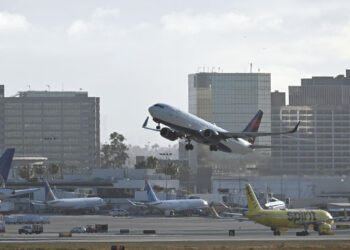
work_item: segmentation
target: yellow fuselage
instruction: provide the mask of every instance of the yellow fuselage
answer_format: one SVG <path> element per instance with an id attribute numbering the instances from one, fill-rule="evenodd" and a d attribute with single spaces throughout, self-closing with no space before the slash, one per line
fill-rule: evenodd
<path id="1" fill-rule="evenodd" d="M 307 210 L 303 209 L 293 210 L 294 209 L 288 210 L 268 210 L 260 209 L 262 210 L 248 211 L 245 214 L 245 216 L 254 221 L 260 224 L 273 228 L 304 228 L 305 222 L 309 222 L 316 221 L 325 220 L 327 224 L 333 224 L 332 216 L 326 211 L 322 210 Z"/>

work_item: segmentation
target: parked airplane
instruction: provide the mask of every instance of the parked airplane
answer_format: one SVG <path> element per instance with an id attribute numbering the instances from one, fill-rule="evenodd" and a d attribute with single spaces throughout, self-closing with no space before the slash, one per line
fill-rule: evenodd
<path id="1" fill-rule="evenodd" d="M 152 208 L 156 208 L 162 211 L 163 211 L 166 216 L 171 216 L 175 215 L 175 212 L 185 211 L 192 210 L 207 208 L 208 208 L 208 202 L 202 199 L 190 199 L 168 200 L 159 200 L 155 194 L 151 186 L 148 181 L 145 181 L 145 188 L 147 192 L 148 199 L 148 203 L 138 202 L 134 202 L 129 200 L 130 203 L 135 206 L 147 208 L 151 207 Z"/>
<path id="2" fill-rule="evenodd" d="M 193 150 L 192 140 L 208 145 L 211 151 L 217 151 L 217 150 L 229 153 L 245 154 L 251 152 L 255 149 L 262 148 L 272 148 L 268 145 L 254 145 L 255 138 L 261 136 L 269 136 L 294 133 L 297 129 L 300 123 L 299 121 L 292 130 L 281 132 L 258 132 L 263 113 L 260 109 L 252 120 L 248 124 L 242 132 L 230 132 L 198 117 L 189 113 L 185 112 L 166 104 L 157 103 L 149 108 L 149 112 L 153 118 L 153 119 L 157 124 L 156 129 L 147 127 L 149 117 L 147 117 L 143 125 L 143 128 L 160 132 L 161 136 L 169 140 L 173 141 L 179 138 L 185 138 L 187 143 L 185 148 L 188 150 Z M 169 126 L 161 128 L 160 123 Z"/>
<path id="3" fill-rule="evenodd" d="M 34 188 L 19 190 L 10 189 L 6 188 L 6 183 L 8 178 L 9 172 L 12 162 L 15 151 L 15 149 L 13 148 L 10 148 L 6 149 L 2 156 L 0 158 L 0 187 L 1 185 L 0 192 L 0 200 L 2 200 L 8 198 L 15 197 L 21 195 L 32 193 L 39 190 L 39 188 Z"/>
<path id="4" fill-rule="evenodd" d="M 45 180 L 45 200 L 44 202 L 34 201 L 33 204 L 44 204 L 48 206 L 49 207 L 64 210 L 83 210 L 92 209 L 96 211 L 100 209 L 98 207 L 106 205 L 105 201 L 101 198 L 97 197 L 79 198 L 64 198 L 60 199 L 55 196 L 47 180 Z"/>
<path id="5" fill-rule="evenodd" d="M 248 204 L 248 211 L 244 213 L 246 217 L 252 220 L 257 223 L 264 225 L 271 228 L 275 235 L 280 235 L 280 232 L 286 232 L 290 228 L 304 228 L 304 231 L 301 232 L 297 232 L 297 236 L 305 236 L 309 234 L 307 230 L 311 225 L 314 231 L 318 231 L 320 235 L 327 234 L 332 234 L 331 230 L 331 226 L 334 222 L 333 217 L 327 212 L 323 210 L 289 209 L 291 210 L 270 210 L 262 209 L 260 205 L 250 184 L 246 184 L 246 192 Z"/>

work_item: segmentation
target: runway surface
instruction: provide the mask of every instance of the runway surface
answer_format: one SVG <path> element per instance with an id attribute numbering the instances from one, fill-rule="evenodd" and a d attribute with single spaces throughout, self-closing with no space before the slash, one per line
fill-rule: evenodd
<path id="1" fill-rule="evenodd" d="M 295 233 L 302 230 L 292 230 L 282 234 L 281 236 L 273 236 L 272 232 L 269 228 L 250 222 L 240 222 L 227 219 L 218 219 L 198 217 L 118 217 L 87 215 L 83 216 L 51 216 L 51 224 L 44 224 L 44 233 L 37 235 L 19 235 L 17 230 L 24 225 L 6 225 L 6 233 L 0 235 L 0 242 L 101 242 L 142 242 L 201 241 L 273 241 L 296 240 L 321 241 L 324 240 L 349 240 L 350 230 L 334 230 L 335 235 L 319 236 L 317 232 L 310 230 L 310 236 L 296 236 Z M 85 226 L 91 224 L 108 224 L 108 233 L 94 233 L 74 234 L 69 238 L 61 238 L 58 236 L 59 232 L 69 232 L 73 227 L 80 226 Z M 142 230 L 156 230 L 156 235 L 144 235 Z M 122 235 L 120 233 L 120 229 L 129 229 L 131 233 Z M 235 236 L 229 236 L 228 230 L 235 230 Z"/>

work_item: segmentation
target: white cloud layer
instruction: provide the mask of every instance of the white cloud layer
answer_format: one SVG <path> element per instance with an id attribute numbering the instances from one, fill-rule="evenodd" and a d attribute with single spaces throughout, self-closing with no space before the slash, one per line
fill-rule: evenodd
<path id="1" fill-rule="evenodd" d="M 3 30 L 7 31 L 16 30 L 14 31 L 22 30 L 26 30 L 31 26 L 29 22 L 27 20 L 25 16 L 18 14 L 14 14 L 6 12 L 0 12 L 0 31 Z"/>

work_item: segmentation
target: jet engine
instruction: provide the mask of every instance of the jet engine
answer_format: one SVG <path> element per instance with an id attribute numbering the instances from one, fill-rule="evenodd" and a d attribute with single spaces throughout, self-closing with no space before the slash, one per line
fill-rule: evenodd
<path id="1" fill-rule="evenodd" d="M 171 216 L 169 217 L 174 216 L 175 216 L 175 214 L 174 210 L 165 210 L 164 213 L 165 216 Z"/>
<path id="2" fill-rule="evenodd" d="M 318 230 L 320 235 L 326 235 L 331 233 L 331 225 L 327 223 L 321 223 L 319 226 L 319 230 Z"/>
<path id="3" fill-rule="evenodd" d="M 162 128 L 160 132 L 161 136 L 169 140 L 173 141 L 177 140 L 179 136 L 178 136 L 176 132 L 166 127 L 165 127 L 163 128 Z"/>
<path id="4" fill-rule="evenodd" d="M 213 142 L 217 142 L 221 139 L 218 133 L 217 132 L 210 129 L 205 129 L 207 130 L 201 130 L 200 133 L 203 138 L 208 141 Z"/>

